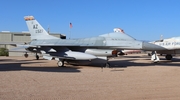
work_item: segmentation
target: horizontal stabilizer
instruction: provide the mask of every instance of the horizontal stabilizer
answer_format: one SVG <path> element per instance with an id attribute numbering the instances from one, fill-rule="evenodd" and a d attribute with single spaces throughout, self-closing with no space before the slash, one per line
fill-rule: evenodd
<path id="1" fill-rule="evenodd" d="M 24 49 L 26 48 L 21 47 L 17 47 L 7 50 L 10 52 L 30 52 Z"/>

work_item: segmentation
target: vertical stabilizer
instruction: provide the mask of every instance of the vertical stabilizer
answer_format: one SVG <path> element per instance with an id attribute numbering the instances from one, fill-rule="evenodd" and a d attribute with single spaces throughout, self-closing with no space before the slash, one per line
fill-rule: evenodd
<path id="1" fill-rule="evenodd" d="M 59 38 L 49 35 L 45 29 L 35 20 L 33 16 L 25 16 L 24 18 L 28 27 L 29 31 L 31 35 L 31 40 L 37 39 L 35 40 L 44 39 L 59 39 Z"/>

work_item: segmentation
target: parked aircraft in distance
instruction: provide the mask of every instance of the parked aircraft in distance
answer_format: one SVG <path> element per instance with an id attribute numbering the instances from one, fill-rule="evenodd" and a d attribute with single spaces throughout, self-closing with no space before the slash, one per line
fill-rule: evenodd
<path id="1" fill-rule="evenodd" d="M 155 54 L 156 52 L 162 55 L 165 54 L 165 58 L 168 60 L 170 60 L 174 57 L 171 55 L 180 54 L 180 37 L 171 37 L 173 38 L 163 39 L 159 40 L 151 42 L 151 43 L 161 47 L 165 49 L 161 50 L 155 50 Z M 156 54 L 156 58 L 160 58 L 157 56 Z M 158 59 L 157 61 L 159 61 Z"/>
<path id="2" fill-rule="evenodd" d="M 35 20 L 33 16 L 25 16 L 24 18 L 26 22 L 31 35 L 31 42 L 25 46 L 27 50 L 38 53 L 41 53 L 45 59 L 49 59 L 50 60 L 54 58 L 59 61 L 58 62 L 58 66 L 62 67 L 63 65 L 64 67 L 64 61 L 69 62 L 77 60 L 86 60 L 90 61 L 93 59 L 102 59 L 106 60 L 106 63 L 104 63 L 104 66 L 110 66 L 108 62 L 108 58 L 107 57 L 112 55 L 116 53 L 116 49 L 135 49 L 152 50 L 157 49 L 155 50 L 160 50 L 164 49 L 158 46 L 147 42 L 139 41 L 131 37 L 126 34 L 122 34 L 118 32 L 114 32 L 105 34 L 95 37 L 90 38 L 74 39 L 62 39 L 49 35 L 39 23 Z"/>

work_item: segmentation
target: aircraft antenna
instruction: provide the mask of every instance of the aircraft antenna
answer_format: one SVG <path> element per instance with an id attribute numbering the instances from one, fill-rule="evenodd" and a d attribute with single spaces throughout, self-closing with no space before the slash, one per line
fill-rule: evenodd
<path id="1" fill-rule="evenodd" d="M 48 34 L 50 34 L 50 26 L 48 24 Z"/>

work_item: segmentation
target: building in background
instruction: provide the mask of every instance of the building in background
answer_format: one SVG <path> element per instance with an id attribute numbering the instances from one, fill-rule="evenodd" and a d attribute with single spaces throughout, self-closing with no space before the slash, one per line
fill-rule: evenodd
<path id="1" fill-rule="evenodd" d="M 30 42 L 31 41 L 30 37 L 30 33 L 28 32 L 22 31 L 24 32 L 13 32 L 7 31 L 4 31 L 0 32 L 0 42 L 6 43 L 5 42 L 9 43 L 13 42 L 17 43 L 21 43 L 21 44 Z M 24 54 L 24 52 L 9 52 L 9 56 L 23 56 Z M 66 36 L 59 33 L 50 33 L 50 35 L 61 38 L 62 39 L 66 39 Z M 14 48 L 14 46 L 8 45 L 0 45 L 0 48 L 7 48 L 8 50 Z"/>

